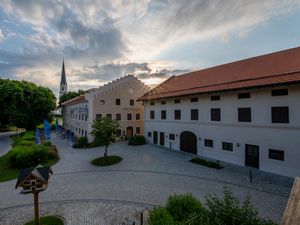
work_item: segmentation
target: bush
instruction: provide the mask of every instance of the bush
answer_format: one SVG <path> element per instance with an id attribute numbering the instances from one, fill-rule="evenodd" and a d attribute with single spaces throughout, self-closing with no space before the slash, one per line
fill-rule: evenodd
<path id="1" fill-rule="evenodd" d="M 80 137 L 78 140 L 78 146 L 81 147 L 88 147 L 88 141 L 87 137 Z"/>
<path id="2" fill-rule="evenodd" d="M 258 213 L 251 203 L 249 196 L 242 202 L 239 201 L 237 197 L 233 196 L 233 194 L 228 188 L 224 188 L 224 198 L 219 198 L 215 196 L 208 196 L 206 200 L 207 211 L 209 219 L 211 225 L 215 224 L 230 225 L 236 224 L 241 225 L 274 225 L 276 224 L 270 221 L 267 221 L 258 217 Z"/>
<path id="3" fill-rule="evenodd" d="M 48 152 L 48 151 L 47 147 L 40 145 L 34 145 L 32 146 L 16 146 L 12 148 L 13 149 L 8 152 L 10 163 L 11 163 L 13 167 L 22 168 L 30 167 L 35 166 L 47 160 Z"/>
<path id="4" fill-rule="evenodd" d="M 46 141 L 46 143 L 45 141 L 43 145 L 46 146 L 52 146 L 52 142 L 50 141 Z"/>
<path id="5" fill-rule="evenodd" d="M 128 143 L 130 145 L 136 146 L 137 145 L 144 145 L 146 142 L 145 137 L 140 135 L 135 135 L 137 136 L 133 136 L 129 138 Z"/>
<path id="6" fill-rule="evenodd" d="M 149 216 L 149 222 L 148 220 L 149 225 L 175 225 L 175 223 L 172 217 L 168 211 L 163 207 L 157 207 L 152 210 Z"/>
<path id="7" fill-rule="evenodd" d="M 220 166 L 220 164 L 218 162 L 210 161 L 204 159 L 198 158 L 194 158 L 190 160 L 190 162 L 201 165 L 212 168 L 218 169 L 222 169 L 224 167 Z"/>
<path id="8" fill-rule="evenodd" d="M 166 206 L 167 211 L 170 213 L 175 221 L 182 222 L 186 220 L 189 216 L 190 214 L 203 211 L 203 209 L 202 205 L 199 200 L 194 197 L 190 194 L 178 195 L 175 194 L 170 196 L 167 201 Z"/>
<path id="9" fill-rule="evenodd" d="M 36 143 L 32 140 L 22 140 L 22 139 L 18 141 L 17 144 L 17 145 L 22 146 L 31 146 L 35 144 Z"/>
<path id="10" fill-rule="evenodd" d="M 35 140 L 35 131 L 29 131 L 25 132 L 21 139 L 24 140 Z"/>

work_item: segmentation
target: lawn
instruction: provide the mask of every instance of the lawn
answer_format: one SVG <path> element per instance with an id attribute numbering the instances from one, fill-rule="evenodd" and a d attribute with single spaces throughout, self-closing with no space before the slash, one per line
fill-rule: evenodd
<path id="1" fill-rule="evenodd" d="M 40 225 L 64 225 L 64 224 L 63 220 L 58 217 L 54 216 L 44 216 L 46 217 L 41 217 L 40 220 Z M 35 225 L 34 219 L 33 221 L 31 221 L 25 224 L 26 225 Z"/>
<path id="2" fill-rule="evenodd" d="M 55 146 L 51 146 L 48 142 L 43 145 L 36 146 L 34 142 L 35 135 L 33 131 L 28 132 L 12 136 L 13 144 L 12 150 L 0 157 L 0 182 L 8 181 L 17 178 L 21 169 L 27 167 L 32 167 L 37 165 L 32 164 L 25 166 L 27 164 L 23 162 L 29 162 L 30 162 L 31 158 L 36 156 L 33 154 L 27 154 L 32 152 L 33 148 L 44 148 L 44 160 L 41 164 L 44 166 L 48 166 L 50 167 L 56 163 L 59 159 L 59 157 L 56 150 L 54 150 Z M 18 159 L 24 165 L 17 165 L 13 159 Z M 14 151 L 14 158 L 12 158 L 12 151 Z M 40 152 L 34 151 L 35 154 Z"/>
<path id="3" fill-rule="evenodd" d="M 122 161 L 122 158 L 118 156 L 107 156 L 107 160 L 106 161 L 104 157 L 102 157 L 94 159 L 91 163 L 96 166 L 108 166 L 116 164 Z"/>

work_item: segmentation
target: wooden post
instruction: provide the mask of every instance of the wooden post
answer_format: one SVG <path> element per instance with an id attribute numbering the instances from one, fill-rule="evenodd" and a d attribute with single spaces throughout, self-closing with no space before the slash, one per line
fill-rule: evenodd
<path id="1" fill-rule="evenodd" d="M 35 220 L 35 225 L 40 225 L 39 216 L 39 200 L 38 196 L 39 192 L 34 192 L 34 204 Z"/>

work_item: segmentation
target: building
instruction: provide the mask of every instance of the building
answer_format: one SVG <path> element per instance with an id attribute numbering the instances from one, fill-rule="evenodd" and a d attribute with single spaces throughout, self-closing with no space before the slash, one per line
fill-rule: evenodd
<path id="1" fill-rule="evenodd" d="M 75 136 L 87 136 L 90 142 L 93 138 L 91 134 L 93 121 L 97 118 L 108 117 L 118 120 L 120 126 L 119 135 L 129 137 L 133 135 L 144 133 L 144 117 L 144 108 L 141 102 L 135 101 L 144 94 L 149 91 L 149 88 L 134 76 L 130 75 L 123 77 L 97 88 L 90 90 L 84 95 L 78 97 L 70 100 L 62 104 L 63 110 L 63 127 L 67 130 L 74 132 Z"/>
<path id="2" fill-rule="evenodd" d="M 61 76 L 60 89 L 59 96 L 60 98 L 63 94 L 67 93 L 67 86 L 66 77 L 65 70 L 64 61 L 63 59 L 62 70 Z"/>
<path id="3" fill-rule="evenodd" d="M 145 110 L 145 135 L 150 143 L 181 151 L 188 152 L 209 158 L 239 165 L 252 167 L 269 172 L 293 177 L 300 175 L 300 51 L 300 47 L 238 61 L 172 77 L 162 83 L 139 99 L 144 102 Z"/>

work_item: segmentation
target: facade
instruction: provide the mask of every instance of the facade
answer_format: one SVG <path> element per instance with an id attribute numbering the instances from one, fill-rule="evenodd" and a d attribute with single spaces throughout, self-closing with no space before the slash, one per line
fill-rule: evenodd
<path id="1" fill-rule="evenodd" d="M 91 134 L 93 121 L 97 118 L 108 117 L 118 120 L 120 126 L 119 135 L 129 137 L 138 134 L 144 134 L 144 108 L 141 102 L 135 101 L 144 94 L 149 91 L 149 88 L 134 76 L 128 75 L 104 85 L 104 86 L 90 90 L 85 95 L 69 100 L 63 104 L 63 127 L 67 130 L 74 132 L 75 136 L 79 137 L 84 136 L 88 137 L 89 141 L 93 140 Z"/>
<path id="2" fill-rule="evenodd" d="M 230 63 L 178 76 L 172 77 L 152 90 L 139 99 L 144 102 L 145 110 L 145 135 L 148 142 L 175 150 L 193 153 L 204 157 L 244 166 L 254 167 L 264 171 L 293 177 L 300 175 L 300 94 L 300 47 L 279 52 Z"/>
<path id="3" fill-rule="evenodd" d="M 60 98 L 63 94 L 67 93 L 67 85 L 66 78 L 65 69 L 64 62 L 63 60 L 62 71 L 61 77 L 60 88 L 59 96 Z"/>

